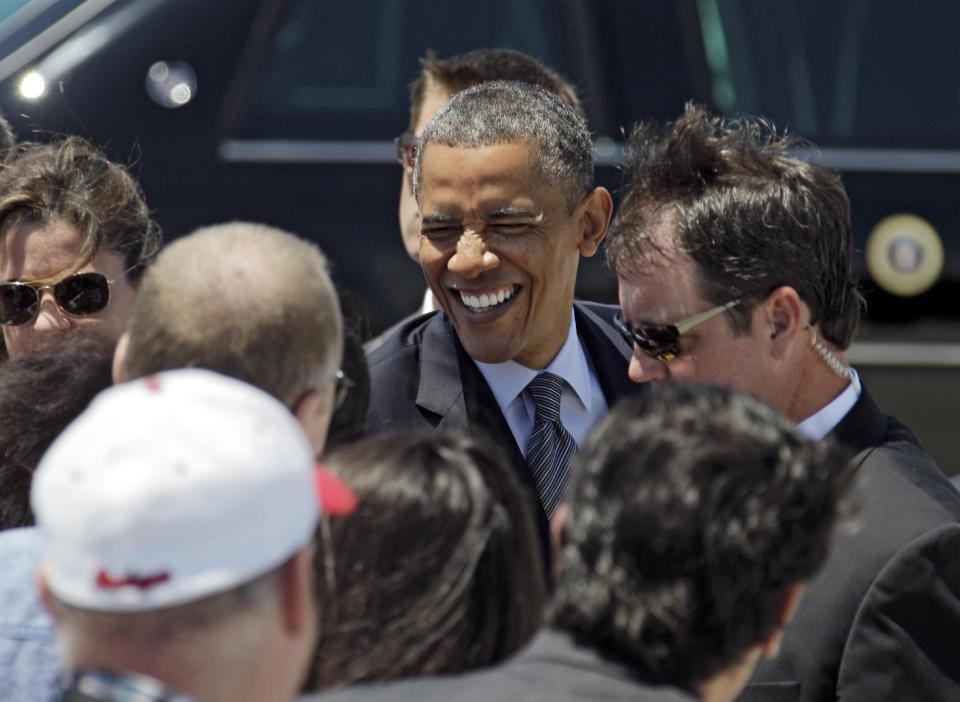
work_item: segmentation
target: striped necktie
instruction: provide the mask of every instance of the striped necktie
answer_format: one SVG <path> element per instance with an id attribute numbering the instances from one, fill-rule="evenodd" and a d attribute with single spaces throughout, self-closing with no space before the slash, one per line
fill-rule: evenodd
<path id="1" fill-rule="evenodd" d="M 527 446 L 526 461 L 534 480 L 543 507 L 549 519 L 563 498 L 568 481 L 571 458 L 578 448 L 575 441 L 560 421 L 560 404 L 565 381 L 552 373 L 545 372 L 536 376 L 526 388 L 536 407 L 534 425 Z"/>

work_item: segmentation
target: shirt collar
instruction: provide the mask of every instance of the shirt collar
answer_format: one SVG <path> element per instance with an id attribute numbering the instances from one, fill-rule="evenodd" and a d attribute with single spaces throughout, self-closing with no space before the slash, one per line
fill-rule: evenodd
<path id="1" fill-rule="evenodd" d="M 70 683 L 69 692 L 76 692 L 92 700 L 110 700 L 114 702 L 194 702 L 192 698 L 170 691 L 160 682 L 150 677 L 140 674 L 122 673 L 99 670 L 81 670 L 74 674 Z"/>
<path id="2" fill-rule="evenodd" d="M 544 371 L 548 371 L 563 378 L 573 390 L 580 402 L 588 409 L 592 406 L 592 388 L 587 360 L 578 336 L 575 316 L 572 309 L 567 337 L 560 350 Z M 475 362 L 491 389 L 501 409 L 506 408 L 520 395 L 529 383 L 540 371 L 528 368 L 512 360 L 501 363 L 492 364 Z"/>
<path id="3" fill-rule="evenodd" d="M 851 368 L 853 375 L 851 381 L 843 391 L 829 403 L 797 425 L 797 429 L 806 436 L 815 440 L 823 439 L 835 428 L 855 405 L 861 393 L 861 385 L 858 375 L 855 370 Z"/>

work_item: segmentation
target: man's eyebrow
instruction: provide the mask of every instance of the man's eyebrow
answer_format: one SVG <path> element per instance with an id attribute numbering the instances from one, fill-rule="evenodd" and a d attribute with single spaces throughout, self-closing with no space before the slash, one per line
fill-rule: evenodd
<path id="1" fill-rule="evenodd" d="M 432 226 L 430 225 L 451 224 L 460 224 L 461 218 L 452 214 L 438 213 L 429 213 L 431 214 L 426 214 L 421 217 L 421 225 Z"/>
<path id="2" fill-rule="evenodd" d="M 490 220 L 513 219 L 539 219 L 540 213 L 535 212 L 525 209 L 513 207 L 501 207 L 486 212 L 486 219 Z"/>

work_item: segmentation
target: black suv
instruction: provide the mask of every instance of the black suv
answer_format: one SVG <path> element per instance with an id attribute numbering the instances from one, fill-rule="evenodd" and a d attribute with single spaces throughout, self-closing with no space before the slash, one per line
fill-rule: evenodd
<path id="1" fill-rule="evenodd" d="M 484 46 L 514 47 L 536 56 L 578 84 L 596 139 L 599 182 L 616 188 L 622 130 L 640 118 L 671 119 L 690 98 L 727 113 L 760 114 L 815 141 L 822 149 L 808 154 L 842 171 L 853 202 L 859 268 L 864 272 L 869 249 L 871 277 L 889 290 L 912 296 L 937 282 L 960 280 L 956 201 L 960 160 L 960 104 L 951 76 L 960 48 L 953 35 L 960 8 L 947 2 L 924 4 L 922 12 L 898 0 L 780 0 L 771 3 L 748 0 L 489 0 L 463 3 L 414 0 L 7 0 L 0 12 L 0 104 L 21 138 L 44 139 L 59 133 L 81 133 L 133 167 L 169 239 L 202 225 L 236 218 L 272 223 L 319 242 L 333 261 L 339 285 L 378 328 L 415 309 L 423 286 L 419 269 L 406 258 L 398 234 L 396 210 L 400 179 L 391 138 L 405 129 L 408 111 L 406 88 L 427 48 L 445 56 Z M 609 301 L 616 295 L 613 279 L 596 258 L 582 270 L 580 295 Z M 929 309 L 935 290 L 898 307 L 912 316 Z M 894 306 L 892 297 L 874 296 L 875 313 Z"/>

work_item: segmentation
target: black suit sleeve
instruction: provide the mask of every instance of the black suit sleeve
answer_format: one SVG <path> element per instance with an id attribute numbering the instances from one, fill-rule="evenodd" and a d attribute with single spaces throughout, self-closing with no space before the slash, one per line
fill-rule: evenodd
<path id="1" fill-rule="evenodd" d="M 878 574 L 861 604 L 848 637 L 838 676 L 837 697 L 841 700 L 955 702 L 960 699 L 960 524 L 950 523 L 929 531 L 903 547 Z"/>

